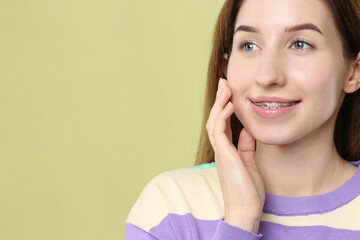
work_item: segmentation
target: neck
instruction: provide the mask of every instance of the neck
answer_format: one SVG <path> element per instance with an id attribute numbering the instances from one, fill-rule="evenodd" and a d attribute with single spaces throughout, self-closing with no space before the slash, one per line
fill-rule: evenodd
<path id="1" fill-rule="evenodd" d="M 318 195 L 326 193 L 337 188 L 347 181 L 356 171 L 356 167 L 341 158 L 337 152 L 333 138 L 333 132 L 325 130 L 322 134 L 318 132 L 305 137 L 298 141 L 287 145 L 268 145 L 257 142 L 255 158 L 260 172 L 264 181 L 266 192 L 275 195 L 293 197 Z"/>

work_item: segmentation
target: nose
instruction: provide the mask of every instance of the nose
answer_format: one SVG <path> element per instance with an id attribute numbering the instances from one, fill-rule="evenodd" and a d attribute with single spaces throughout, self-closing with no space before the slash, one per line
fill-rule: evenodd
<path id="1" fill-rule="evenodd" d="M 260 61 L 258 61 L 257 72 L 256 77 L 255 75 L 255 80 L 258 85 L 264 87 L 268 87 L 283 86 L 286 82 L 286 80 L 283 71 L 284 66 L 282 65 L 281 58 L 280 54 L 278 53 L 274 50 L 271 50 L 267 51 L 265 49 L 260 57 Z"/>

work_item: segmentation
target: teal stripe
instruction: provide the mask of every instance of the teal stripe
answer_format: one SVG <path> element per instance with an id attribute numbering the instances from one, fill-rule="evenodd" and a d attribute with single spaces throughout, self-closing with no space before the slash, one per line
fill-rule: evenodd
<path id="1" fill-rule="evenodd" d="M 208 163 L 196 166 L 185 168 L 186 169 L 209 169 L 214 168 L 216 167 L 215 162 L 210 162 L 212 163 Z"/>

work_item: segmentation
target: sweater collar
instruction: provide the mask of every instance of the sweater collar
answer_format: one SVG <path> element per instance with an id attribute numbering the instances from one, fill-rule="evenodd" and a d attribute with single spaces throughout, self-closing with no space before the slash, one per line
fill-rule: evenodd
<path id="1" fill-rule="evenodd" d="M 342 185 L 338 188 L 325 194 L 313 196 L 295 197 L 288 197 L 273 195 L 266 192 L 265 201 L 263 212 L 283 216 L 288 216 L 316 214 L 322 213 L 329 212 L 346 204 L 351 201 L 359 195 L 360 195 L 360 168 L 358 168 L 354 175 Z M 360 161 L 352 162 L 351 163 L 359 167 Z"/>

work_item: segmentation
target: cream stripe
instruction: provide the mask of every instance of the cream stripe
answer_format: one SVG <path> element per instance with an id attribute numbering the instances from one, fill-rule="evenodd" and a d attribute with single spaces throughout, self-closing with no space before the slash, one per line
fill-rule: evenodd
<path id="1" fill-rule="evenodd" d="M 360 197 L 358 197 L 352 201 L 348 204 L 335 210 L 331 212 L 320 214 L 316 214 L 305 216 L 288 217 L 284 216 L 278 216 L 270 214 L 263 214 L 261 221 L 264 221 L 276 223 L 288 226 L 308 226 L 321 225 L 330 227 L 335 228 L 353 230 L 360 230 Z"/>
<path id="2" fill-rule="evenodd" d="M 214 220 L 221 218 L 224 211 L 221 190 L 218 180 L 216 168 L 209 169 L 191 169 L 177 170 L 163 173 L 154 178 L 144 189 L 126 221 L 147 231 L 156 226 L 166 217 L 168 213 L 172 213 L 182 215 L 190 213 L 197 219 Z"/>

